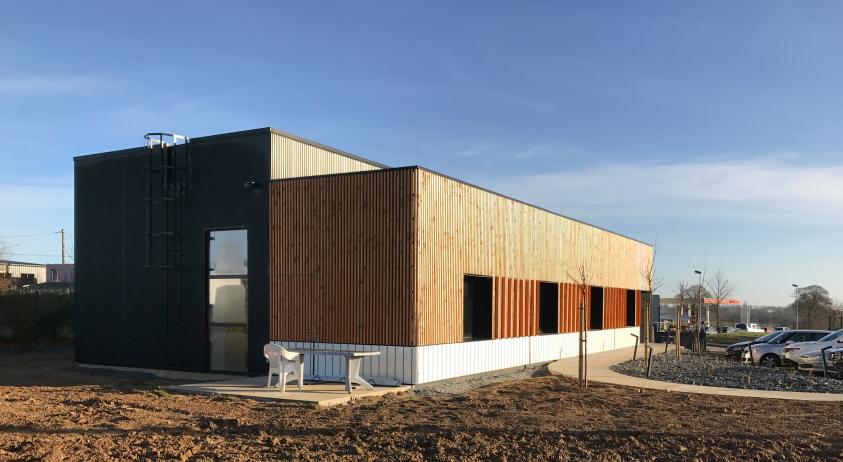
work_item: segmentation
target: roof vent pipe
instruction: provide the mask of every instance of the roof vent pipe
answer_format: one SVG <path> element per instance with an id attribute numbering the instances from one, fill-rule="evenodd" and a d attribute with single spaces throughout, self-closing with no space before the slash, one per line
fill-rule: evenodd
<path id="1" fill-rule="evenodd" d="M 172 133 L 154 132 L 145 134 L 144 136 L 148 148 L 151 148 L 159 146 L 164 147 L 175 145 L 179 143 L 180 140 L 182 144 L 190 143 L 190 139 L 185 136 Z"/>

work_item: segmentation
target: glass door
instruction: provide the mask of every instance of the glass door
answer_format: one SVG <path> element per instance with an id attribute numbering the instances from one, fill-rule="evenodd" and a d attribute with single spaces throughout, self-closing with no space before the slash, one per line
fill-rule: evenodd
<path id="1" fill-rule="evenodd" d="M 210 361 L 210 369 L 214 371 L 237 372 L 247 372 L 248 286 L 247 239 L 247 231 L 243 229 L 212 231 L 208 233 L 208 330 Z"/>

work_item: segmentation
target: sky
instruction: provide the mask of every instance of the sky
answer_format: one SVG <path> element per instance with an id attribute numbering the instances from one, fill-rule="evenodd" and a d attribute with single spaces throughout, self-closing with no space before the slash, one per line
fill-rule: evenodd
<path id="1" fill-rule="evenodd" d="M 663 280 L 660 293 L 671 296 L 678 281 L 696 282 L 695 269 L 721 270 L 737 285 L 736 297 L 756 305 L 783 305 L 792 302 L 792 284 L 819 284 L 843 300 L 843 11 L 843 2 L 752 1 L 384 2 L 44 2 L 35 0 L 7 5 L 0 14 L 0 236 L 16 260 L 44 262 L 59 260 L 58 229 L 65 228 L 73 255 L 73 156 L 142 145 L 146 131 L 170 131 L 194 137 L 270 125 L 392 166 L 421 165 L 658 246 L 656 272 Z"/>

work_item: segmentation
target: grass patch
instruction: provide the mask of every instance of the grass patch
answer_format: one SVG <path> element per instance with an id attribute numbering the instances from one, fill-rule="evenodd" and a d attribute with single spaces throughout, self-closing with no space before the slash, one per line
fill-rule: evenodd
<path id="1" fill-rule="evenodd" d="M 734 343 L 745 341 L 750 341 L 767 334 L 766 332 L 732 332 L 730 333 L 724 333 L 707 336 L 707 344 L 712 345 L 730 345 Z"/>
<path id="2" fill-rule="evenodd" d="M 171 396 L 171 393 L 163 389 L 158 388 L 158 389 L 153 390 L 154 394 L 159 397 L 164 398 Z"/>

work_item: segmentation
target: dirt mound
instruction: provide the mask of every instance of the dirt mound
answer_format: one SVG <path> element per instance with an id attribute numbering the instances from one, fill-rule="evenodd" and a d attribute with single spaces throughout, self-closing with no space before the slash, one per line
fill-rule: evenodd
<path id="1" fill-rule="evenodd" d="M 364 402 L 328 409 L 218 397 L 186 396 L 156 392 L 161 382 L 87 375 L 72 366 L 70 352 L 64 351 L 0 357 L 0 370 L 15 377 L 12 385 L 0 378 L 0 460 L 284 460 L 500 460 L 589 460 L 612 461 L 647 460 L 713 460 L 736 461 L 799 460 L 843 460 L 843 404 L 768 400 L 764 401 L 705 395 L 692 395 L 596 385 L 581 393 L 569 378 L 545 377 L 491 384 L 455 395 L 415 396 L 411 393 L 387 400 Z M 42 375 L 52 369 L 55 375 L 48 380 Z"/>

